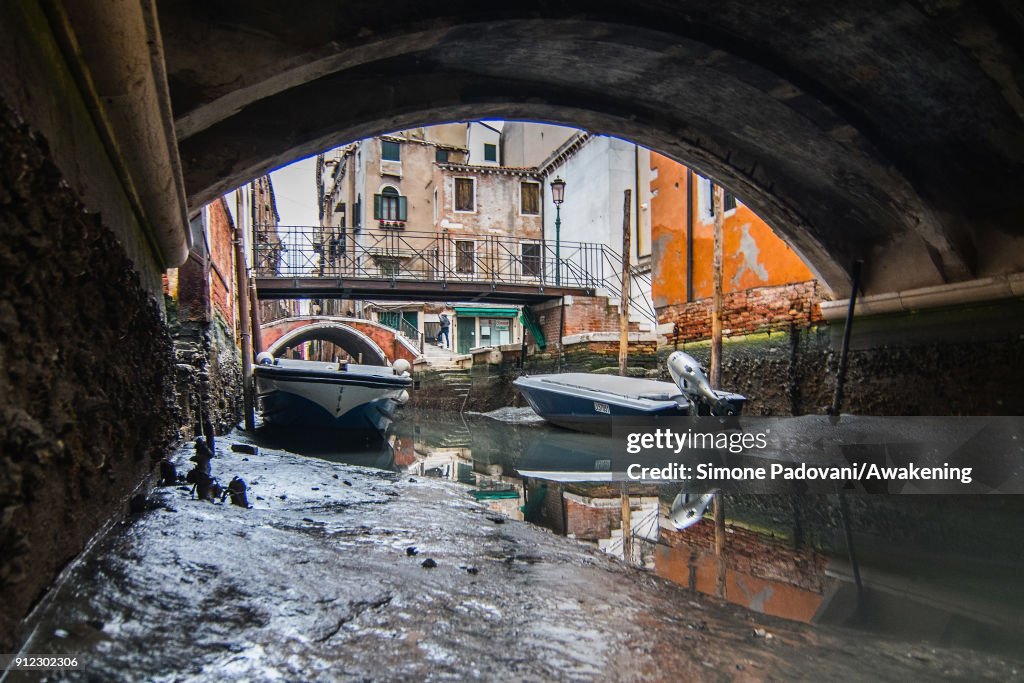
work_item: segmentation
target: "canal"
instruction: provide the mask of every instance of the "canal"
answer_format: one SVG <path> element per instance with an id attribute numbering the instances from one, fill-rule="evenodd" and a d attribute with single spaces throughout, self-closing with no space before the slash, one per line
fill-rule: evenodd
<path id="1" fill-rule="evenodd" d="M 547 426 L 525 409 L 505 409 L 484 415 L 406 409 L 387 437 L 259 430 L 252 439 L 240 432 L 216 439 L 213 471 L 223 482 L 240 475 L 247 483 L 250 508 L 195 500 L 186 486 L 159 487 L 135 513 L 116 523 L 62 574 L 57 586 L 31 617 L 35 628 L 23 651 L 75 654 L 82 669 L 49 674 L 47 680 L 397 680 L 655 678 L 723 680 L 802 679 L 1010 679 L 1020 676 L 1024 593 L 1014 568 L 1020 565 L 1020 497 L 856 496 L 850 501 L 866 595 L 858 600 L 837 519 L 836 501 L 829 496 L 727 495 L 723 602 L 716 599 L 719 565 L 710 517 L 681 532 L 662 521 L 676 491 L 647 485 L 627 490 L 631 528 L 623 541 L 621 484 L 600 477 L 608 467 L 600 439 Z M 188 443 L 173 455 L 182 472 L 194 450 Z M 35 680 L 36 672 L 14 671 L 7 680 Z"/>

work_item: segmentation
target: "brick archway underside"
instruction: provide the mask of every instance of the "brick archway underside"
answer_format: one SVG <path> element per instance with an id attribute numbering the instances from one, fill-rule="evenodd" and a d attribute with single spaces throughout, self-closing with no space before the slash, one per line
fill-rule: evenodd
<path id="1" fill-rule="evenodd" d="M 728 186 L 787 239 L 837 295 L 848 293 L 848 268 L 853 259 L 866 259 L 866 292 L 880 293 L 1023 271 L 1024 192 L 1024 10 L 1012 1 L 938 3 L 889 0 L 874 2 L 683 2 L 523 1 L 513 7 L 457 1 L 431 4 L 312 1 L 295 6 L 263 1 L 216 3 L 164 0 L 159 7 L 175 120 L 188 196 L 193 208 L 267 170 L 334 145 L 393 130 L 441 122 L 485 118 L 543 120 L 624 137 L 671 156 Z"/>
<path id="2" fill-rule="evenodd" d="M 275 355 L 282 355 L 287 349 L 309 341 L 321 340 L 335 344 L 355 359 L 361 359 L 362 364 L 381 366 L 388 365 L 388 357 L 381 347 L 364 334 L 347 325 L 318 322 L 301 323 L 301 322 L 274 331 L 284 331 L 266 348 Z"/>

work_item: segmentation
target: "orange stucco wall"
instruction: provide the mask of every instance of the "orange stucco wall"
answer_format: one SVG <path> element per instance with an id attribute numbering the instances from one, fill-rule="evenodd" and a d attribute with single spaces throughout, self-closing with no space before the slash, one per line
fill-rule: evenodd
<path id="1" fill-rule="evenodd" d="M 693 203 L 687 207 L 687 170 L 685 166 L 652 151 L 651 156 L 652 177 L 651 184 L 652 196 L 650 204 L 652 227 L 653 297 L 657 308 L 686 302 L 687 260 L 686 213 L 691 211 L 693 218 L 693 294 L 695 300 L 712 296 L 712 267 L 714 236 L 714 223 L 711 217 L 699 215 L 700 177 L 693 173 Z M 758 287 L 772 286 L 811 280 L 815 277 L 797 254 L 745 205 L 739 203 L 735 210 L 726 213 L 724 228 L 723 289 L 727 293 Z"/>

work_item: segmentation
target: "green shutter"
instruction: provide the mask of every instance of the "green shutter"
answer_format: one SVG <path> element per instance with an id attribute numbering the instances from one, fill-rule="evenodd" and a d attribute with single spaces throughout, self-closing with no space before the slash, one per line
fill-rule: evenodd
<path id="1" fill-rule="evenodd" d="M 402 221 L 407 221 L 407 196 L 400 196 L 398 199 L 398 215 L 397 220 Z"/>
<path id="2" fill-rule="evenodd" d="M 382 196 L 379 194 L 374 194 L 374 220 L 382 220 Z"/>

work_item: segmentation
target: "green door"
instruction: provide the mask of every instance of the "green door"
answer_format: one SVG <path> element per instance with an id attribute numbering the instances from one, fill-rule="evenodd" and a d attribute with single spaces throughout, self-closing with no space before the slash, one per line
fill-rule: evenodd
<path id="1" fill-rule="evenodd" d="M 457 316 L 457 353 L 462 354 L 468 353 L 470 349 L 476 346 L 476 317 Z"/>

